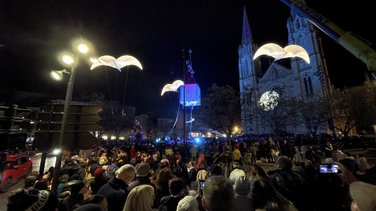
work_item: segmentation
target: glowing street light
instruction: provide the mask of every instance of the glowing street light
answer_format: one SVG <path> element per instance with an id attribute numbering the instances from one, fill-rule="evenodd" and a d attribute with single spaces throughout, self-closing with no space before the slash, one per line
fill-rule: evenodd
<path id="1" fill-rule="evenodd" d="M 75 59 L 71 56 L 65 53 L 62 57 L 62 61 L 66 64 L 71 66 L 70 73 L 66 70 L 56 71 L 51 71 L 50 76 L 57 80 L 62 79 L 64 73 L 70 74 L 69 80 L 67 86 L 66 94 L 64 104 L 63 115 L 61 123 L 61 132 L 57 148 L 62 149 L 62 145 L 64 140 L 65 133 L 65 129 L 69 113 L 70 103 L 71 102 L 74 85 L 76 74 L 76 68 L 78 64 L 79 58 L 79 54 L 76 54 Z M 62 154 L 58 154 L 56 161 L 53 179 L 52 190 L 56 190 L 57 186 L 58 177 L 60 172 L 62 158 Z M 85 44 L 81 43 L 77 45 L 77 50 L 81 53 L 86 53 L 89 51 L 89 47 Z"/>
<path id="2" fill-rule="evenodd" d="M 63 74 L 70 74 L 70 72 L 69 72 L 65 69 L 61 70 L 52 70 L 50 73 L 51 78 L 55 80 L 59 81 L 63 79 Z"/>

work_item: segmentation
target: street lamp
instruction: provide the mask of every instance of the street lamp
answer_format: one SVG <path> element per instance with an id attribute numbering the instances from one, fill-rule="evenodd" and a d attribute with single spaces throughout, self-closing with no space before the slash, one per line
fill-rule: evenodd
<path id="1" fill-rule="evenodd" d="M 71 69 L 70 72 L 66 71 L 65 69 L 61 71 L 52 71 L 50 74 L 53 78 L 61 80 L 63 73 L 69 73 L 70 77 L 68 82 L 64 104 L 62 121 L 61 122 L 61 132 L 57 148 L 62 149 L 62 144 L 64 139 L 65 133 L 65 129 L 69 113 L 70 103 L 71 102 L 74 85 L 76 74 L 76 70 L 78 63 L 79 58 L 79 54 L 77 53 L 75 59 L 71 56 L 66 54 L 62 56 L 62 61 L 67 65 L 71 65 Z M 62 153 L 57 155 L 53 177 L 52 190 L 56 190 L 60 171 L 62 159 Z M 89 51 L 89 47 L 86 45 L 81 43 L 76 47 L 79 53 L 85 54 Z"/>

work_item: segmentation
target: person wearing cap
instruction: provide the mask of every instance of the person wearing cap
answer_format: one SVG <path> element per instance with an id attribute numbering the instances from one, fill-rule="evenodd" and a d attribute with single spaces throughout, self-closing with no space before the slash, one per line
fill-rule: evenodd
<path id="1" fill-rule="evenodd" d="M 149 178 L 149 172 L 151 168 L 149 163 L 145 162 L 141 163 L 138 163 L 135 168 L 136 168 L 136 176 L 133 182 L 130 183 L 129 186 L 128 190 L 130 191 L 135 187 L 140 185 L 145 184 L 151 185 L 151 182 Z"/>
<path id="2" fill-rule="evenodd" d="M 97 193 L 98 195 L 102 195 L 106 197 L 108 202 L 108 210 L 115 211 L 121 211 L 123 208 L 127 197 L 129 192 L 128 188 L 128 184 L 133 180 L 136 174 L 136 170 L 133 166 L 129 164 L 126 164 L 121 167 L 115 172 L 115 177 L 109 180 L 106 184 L 101 187 Z"/>

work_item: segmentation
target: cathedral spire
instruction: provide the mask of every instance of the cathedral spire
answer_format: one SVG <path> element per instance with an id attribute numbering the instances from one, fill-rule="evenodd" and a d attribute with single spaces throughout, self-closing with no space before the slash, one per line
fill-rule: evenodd
<path id="1" fill-rule="evenodd" d="M 243 18 L 242 33 L 242 40 L 243 42 L 246 41 L 252 42 L 253 41 L 251 33 L 250 24 L 249 26 L 248 18 L 246 10 L 246 7 L 244 6 L 243 14 Z"/>

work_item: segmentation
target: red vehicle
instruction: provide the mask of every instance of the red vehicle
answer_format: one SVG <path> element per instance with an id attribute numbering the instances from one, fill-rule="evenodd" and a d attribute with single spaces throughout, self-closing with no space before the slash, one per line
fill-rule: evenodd
<path id="1" fill-rule="evenodd" d="M 10 187 L 21 179 L 27 176 L 31 173 L 32 169 L 32 162 L 27 155 L 23 154 L 9 154 L 5 157 L 5 161 L 2 161 L 0 165 L 0 191 L 4 192 Z"/>

